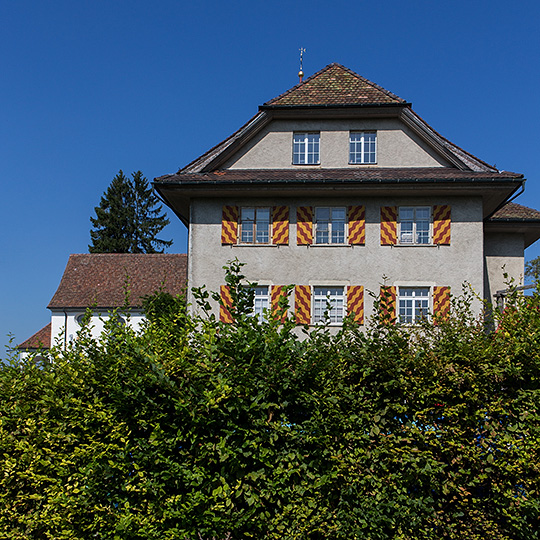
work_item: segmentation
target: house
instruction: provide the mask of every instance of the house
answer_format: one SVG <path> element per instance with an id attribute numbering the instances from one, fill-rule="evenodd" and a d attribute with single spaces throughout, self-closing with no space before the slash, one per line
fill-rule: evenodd
<path id="1" fill-rule="evenodd" d="M 51 322 L 17 347 L 23 356 L 41 349 L 47 349 L 56 343 L 65 348 L 69 342 L 75 338 L 87 309 L 91 307 L 92 313 L 89 322 L 92 334 L 96 337 L 102 333 L 104 324 L 114 309 L 119 309 L 119 319 L 137 330 L 144 318 L 143 309 L 143 298 L 160 290 L 176 295 L 181 294 L 186 286 L 187 268 L 187 256 L 183 254 L 71 254 L 58 288 L 48 306 L 51 311 Z"/>
<path id="2" fill-rule="evenodd" d="M 445 139 L 414 112 L 410 103 L 335 62 L 284 93 L 260 106 L 257 114 L 232 135 L 177 172 L 154 179 L 155 190 L 189 228 L 188 281 L 190 287 L 206 286 L 211 290 L 220 290 L 225 306 L 220 312 L 222 321 L 232 320 L 226 306 L 231 301 L 221 268 L 231 259 L 241 260 L 247 280 L 258 283 L 255 293 L 255 313 L 274 306 L 284 285 L 295 285 L 291 300 L 298 324 L 315 324 L 323 320 L 330 301 L 330 323 L 338 325 L 349 311 L 360 325 L 373 311 L 373 299 L 366 291 L 377 293 L 385 286 L 389 311 L 403 323 L 413 323 L 428 312 L 448 310 L 450 292 L 460 293 L 463 282 L 469 282 L 476 293 L 491 301 L 494 292 L 505 287 L 502 268 L 519 282 L 524 273 L 524 249 L 540 237 L 540 212 L 511 202 L 524 188 L 524 175 L 499 170 Z"/>

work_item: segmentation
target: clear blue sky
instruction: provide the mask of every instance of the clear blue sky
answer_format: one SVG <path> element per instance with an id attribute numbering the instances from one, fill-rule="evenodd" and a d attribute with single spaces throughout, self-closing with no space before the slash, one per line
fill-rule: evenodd
<path id="1" fill-rule="evenodd" d="M 46 306 L 57 288 L 69 254 L 88 252 L 90 217 L 102 194 L 120 168 L 127 173 L 140 169 L 150 179 L 177 170 L 237 129 L 257 111 L 256 107 L 297 83 L 299 46 L 306 47 L 304 70 L 307 77 L 331 62 L 339 62 L 413 103 L 414 110 L 450 140 L 498 168 L 524 173 L 528 180 L 525 192 L 517 202 L 540 209 L 539 106 L 540 3 L 533 0 L 509 3 L 498 0 L 441 2 L 425 1 L 354 2 L 338 0 L 331 2 L 188 1 L 96 0 L 91 2 L 6 0 L 0 4 L 0 178 L 2 183 L 0 253 L 0 358 L 10 331 L 20 343 L 51 320 Z M 175 241 L 169 252 L 186 252 L 186 230 L 171 213 L 171 224 L 162 235 Z M 528 259 L 540 255 L 540 246 L 528 249 Z"/>

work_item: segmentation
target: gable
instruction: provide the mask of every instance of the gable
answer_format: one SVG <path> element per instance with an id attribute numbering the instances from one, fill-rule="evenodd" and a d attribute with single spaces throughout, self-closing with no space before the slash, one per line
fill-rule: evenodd
<path id="1" fill-rule="evenodd" d="M 352 167 L 349 163 L 349 133 L 363 131 L 376 132 L 377 146 L 377 156 L 376 163 L 369 166 L 382 167 L 449 167 L 454 166 L 424 141 L 398 118 L 345 118 L 341 119 L 319 119 L 313 120 L 291 119 L 275 119 L 268 124 L 219 167 L 225 169 L 297 169 L 298 165 L 292 165 L 292 148 L 293 132 L 320 132 L 320 168 L 341 168 Z"/>

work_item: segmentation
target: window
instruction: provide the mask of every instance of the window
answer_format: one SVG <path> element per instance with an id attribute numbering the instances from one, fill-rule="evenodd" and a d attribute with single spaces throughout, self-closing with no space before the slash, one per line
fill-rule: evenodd
<path id="1" fill-rule="evenodd" d="M 319 164 L 320 160 L 319 155 L 319 139 L 320 137 L 319 133 L 293 133 L 293 164 Z"/>
<path id="2" fill-rule="evenodd" d="M 399 222 L 400 226 L 399 235 L 399 242 L 402 244 L 429 244 L 431 240 L 431 207 L 399 207 Z"/>
<path id="3" fill-rule="evenodd" d="M 270 207 L 243 207 L 241 210 L 240 223 L 241 233 L 240 238 L 242 243 L 246 243 L 265 244 L 269 243 L 270 237 Z"/>
<path id="4" fill-rule="evenodd" d="M 317 207 L 315 210 L 315 244 L 344 244 L 346 236 L 345 231 L 346 207 Z"/>
<path id="5" fill-rule="evenodd" d="M 313 323 L 322 322 L 326 321 L 325 314 L 328 315 L 330 323 L 342 323 L 344 315 L 345 301 L 344 287 L 313 287 Z"/>
<path id="6" fill-rule="evenodd" d="M 376 164 L 376 132 L 350 132 L 349 162 L 351 164 Z"/>
<path id="7" fill-rule="evenodd" d="M 427 318 L 429 313 L 429 287 L 399 287 L 398 298 L 398 319 L 400 323 L 407 324 L 413 324 L 418 323 Z"/>
<path id="8" fill-rule="evenodd" d="M 253 288 L 254 292 L 253 316 L 258 318 L 259 322 L 263 322 L 265 318 L 265 310 L 269 310 L 269 296 L 268 291 L 269 287 L 265 286 L 257 286 Z"/>

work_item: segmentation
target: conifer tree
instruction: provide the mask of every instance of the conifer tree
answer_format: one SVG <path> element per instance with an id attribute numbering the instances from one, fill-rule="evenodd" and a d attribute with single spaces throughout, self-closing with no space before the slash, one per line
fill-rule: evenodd
<path id="1" fill-rule="evenodd" d="M 125 176 L 121 169 L 101 198 L 99 206 L 95 207 L 96 217 L 90 217 L 93 228 L 90 233 L 92 243 L 89 247 L 89 253 L 159 253 L 172 244 L 172 240 L 161 240 L 156 237 L 170 221 L 161 213 L 162 209 L 158 199 L 153 193 L 148 181 L 140 171 L 133 173 L 131 179 Z"/>

